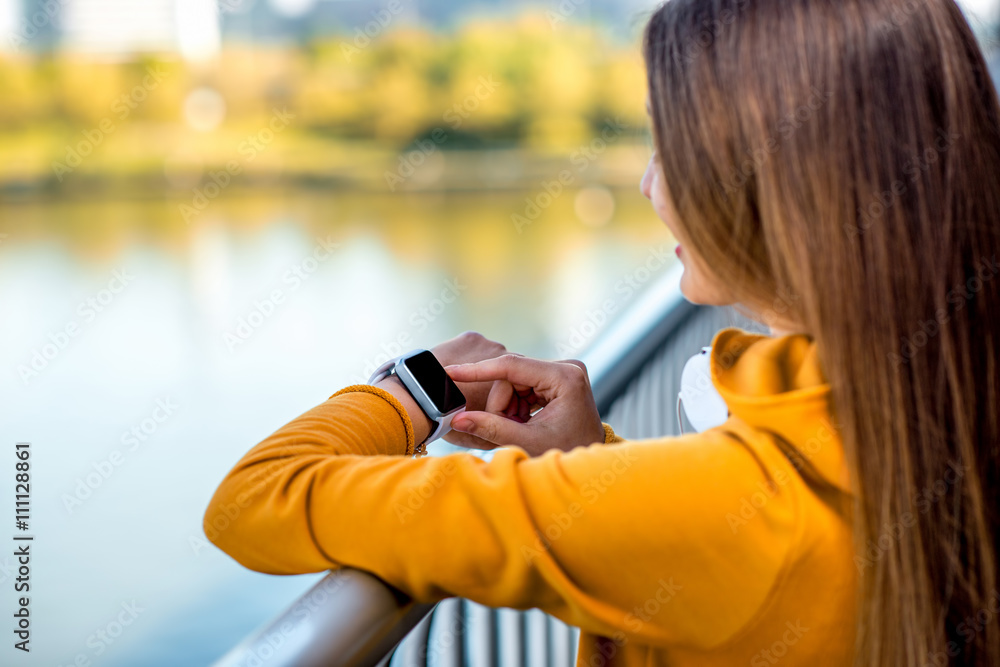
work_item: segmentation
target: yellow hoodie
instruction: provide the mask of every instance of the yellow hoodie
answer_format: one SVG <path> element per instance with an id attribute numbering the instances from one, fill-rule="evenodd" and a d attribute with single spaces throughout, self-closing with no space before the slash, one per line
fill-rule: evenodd
<path id="1" fill-rule="evenodd" d="M 489 463 L 469 454 L 414 458 L 413 428 L 404 409 L 389 392 L 367 385 L 350 385 L 274 433 L 247 453 L 221 483 L 206 512 L 203 528 L 210 540 L 244 566 L 264 573 L 297 574 L 349 566 L 369 571 L 422 602 L 458 595 L 491 607 L 538 608 L 582 630 L 577 665 L 848 665 L 854 636 L 856 568 L 853 561 L 848 479 L 840 441 L 830 415 L 830 389 L 819 368 L 814 341 L 801 335 L 772 338 L 727 328 L 715 337 L 711 358 L 711 378 L 731 411 L 725 424 L 698 434 L 626 442 L 605 425 L 606 442 L 530 457 L 518 447 L 499 448 Z"/>

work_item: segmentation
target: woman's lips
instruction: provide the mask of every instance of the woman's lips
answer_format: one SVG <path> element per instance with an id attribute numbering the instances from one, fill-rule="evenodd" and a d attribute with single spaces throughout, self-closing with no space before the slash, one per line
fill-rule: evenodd
<path id="1" fill-rule="evenodd" d="M 682 251 L 681 245 L 679 244 L 678 244 L 675 249 L 675 254 L 676 254 L 678 258 L 680 258 Z"/>

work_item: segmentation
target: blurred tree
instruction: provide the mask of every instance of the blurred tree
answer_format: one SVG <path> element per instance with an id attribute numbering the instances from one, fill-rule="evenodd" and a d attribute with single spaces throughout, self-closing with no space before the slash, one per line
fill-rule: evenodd
<path id="1" fill-rule="evenodd" d="M 38 178 L 52 179 L 52 170 L 38 167 L 66 157 L 67 149 L 108 119 L 116 128 L 80 169 L 94 177 L 101 173 L 124 175 L 134 172 L 183 184 L 239 156 L 240 143 L 267 126 L 276 109 L 288 109 L 295 117 L 281 141 L 247 173 L 282 164 L 282 168 L 327 171 L 334 164 L 373 164 L 415 148 L 413 143 L 447 133 L 440 149 L 519 147 L 537 154 L 567 153 L 591 140 L 610 117 L 619 117 L 631 127 L 644 128 L 645 79 L 637 45 L 610 43 L 598 29 L 569 21 L 554 27 L 543 12 L 533 11 L 505 21 L 472 19 L 448 34 L 391 24 L 373 34 L 356 33 L 317 39 L 299 47 L 228 43 L 216 59 L 191 63 L 168 53 L 119 63 L 68 53 L 0 56 L 0 91 L 6 102 L 0 110 L 0 161 L 17 159 L 19 178 L 36 169 Z M 218 92 L 221 108 L 221 125 L 200 126 L 184 113 L 194 91 L 205 88 L 199 100 Z M 40 155 L 26 160 L 33 147 Z"/>

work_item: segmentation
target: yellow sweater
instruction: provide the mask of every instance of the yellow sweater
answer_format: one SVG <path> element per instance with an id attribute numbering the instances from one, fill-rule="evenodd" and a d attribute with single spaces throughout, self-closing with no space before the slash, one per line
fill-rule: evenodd
<path id="1" fill-rule="evenodd" d="M 247 453 L 220 484 L 207 510 L 203 526 L 211 541 L 247 568 L 273 574 L 310 573 L 347 565 L 371 572 L 422 602 L 458 595 L 492 607 L 537 608 L 582 629 L 578 665 L 847 665 L 853 640 L 855 568 L 850 527 L 849 483 L 842 448 L 830 415 L 830 390 L 818 365 L 815 343 L 803 335 L 770 338 L 728 328 L 716 336 L 711 357 L 712 379 L 731 411 L 726 424 L 694 435 L 625 441 L 606 426 L 606 441 L 567 452 L 552 450 L 533 458 L 517 447 L 500 448 L 489 463 L 467 453 L 413 459 L 413 429 L 403 407 L 386 391 L 366 385 L 351 385 L 275 432 Z"/>

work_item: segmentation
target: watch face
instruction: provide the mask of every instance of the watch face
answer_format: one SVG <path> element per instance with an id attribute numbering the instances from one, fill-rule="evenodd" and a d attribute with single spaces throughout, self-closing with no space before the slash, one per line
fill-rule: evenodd
<path id="1" fill-rule="evenodd" d="M 466 403 L 466 399 L 454 381 L 449 377 L 440 363 L 430 351 L 425 351 L 403 361 L 403 363 L 426 393 L 440 413 L 446 414 L 460 407 Z"/>

